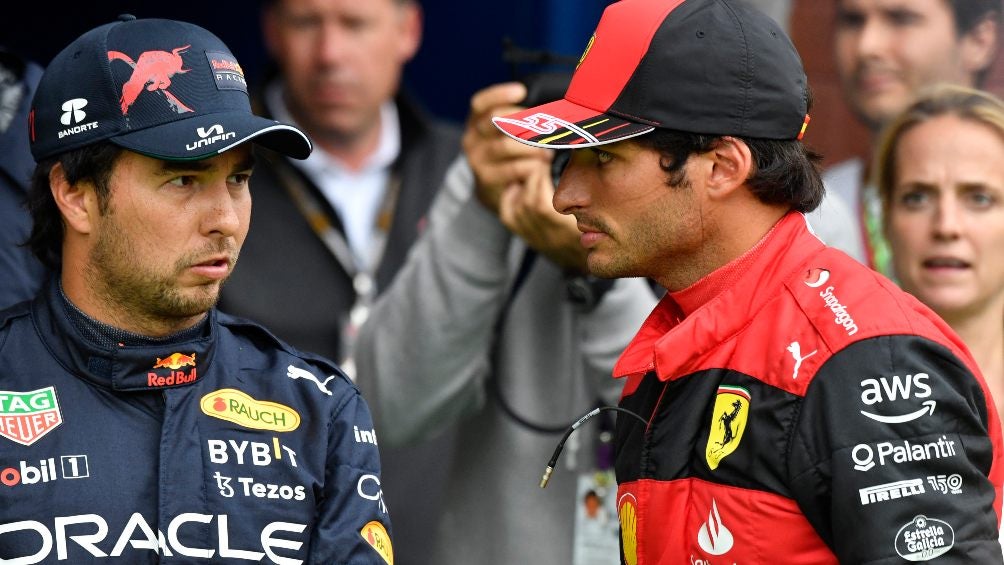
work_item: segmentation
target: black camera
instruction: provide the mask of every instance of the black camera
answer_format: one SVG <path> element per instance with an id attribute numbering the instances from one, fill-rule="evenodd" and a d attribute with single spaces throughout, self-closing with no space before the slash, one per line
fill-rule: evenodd
<path id="1" fill-rule="evenodd" d="M 520 80 L 527 87 L 527 95 L 521 105 L 529 107 L 561 99 L 567 90 L 572 76 L 571 72 L 556 71 L 552 72 L 541 72 L 524 75 Z"/>
<path id="2" fill-rule="evenodd" d="M 503 39 L 503 49 L 502 58 L 510 67 L 513 80 L 521 82 L 527 87 L 527 96 L 521 104 L 528 107 L 556 100 L 563 97 L 571 80 L 572 75 L 578 60 L 574 57 L 559 54 L 544 50 L 536 50 L 519 47 L 508 37 Z M 521 71 L 521 65 L 527 65 L 537 69 L 532 72 Z M 562 70 L 549 70 L 557 66 Z"/>

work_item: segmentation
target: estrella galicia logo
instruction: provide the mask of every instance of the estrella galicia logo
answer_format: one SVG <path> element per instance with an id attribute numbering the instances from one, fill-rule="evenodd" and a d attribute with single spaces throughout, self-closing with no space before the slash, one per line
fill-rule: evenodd
<path id="1" fill-rule="evenodd" d="M 751 397 L 748 390 L 740 386 L 721 385 L 718 390 L 713 411 L 713 417 L 706 447 L 706 459 L 709 466 L 712 470 L 716 470 L 722 459 L 734 452 L 740 444 L 747 422 Z"/>
<path id="2" fill-rule="evenodd" d="M 129 79 L 123 84 L 120 101 L 120 108 L 123 115 L 127 116 L 131 107 L 143 91 L 158 92 L 163 95 L 172 111 L 179 114 L 193 112 L 193 109 L 184 104 L 168 90 L 172 83 L 171 79 L 174 75 L 186 73 L 191 69 L 183 69 L 184 62 L 181 55 L 191 46 L 187 45 L 169 51 L 145 51 L 135 61 L 126 54 L 118 51 L 107 51 L 109 61 L 121 60 L 127 63 L 133 70 Z"/>
<path id="3" fill-rule="evenodd" d="M 895 549 L 902 558 L 912 562 L 928 561 L 947 553 L 954 545 L 954 530 L 947 522 L 922 515 L 918 515 L 900 529 L 897 533 L 895 541 Z"/>

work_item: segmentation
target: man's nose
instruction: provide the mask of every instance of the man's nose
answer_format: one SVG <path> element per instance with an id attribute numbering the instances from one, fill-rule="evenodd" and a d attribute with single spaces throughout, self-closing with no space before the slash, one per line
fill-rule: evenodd
<path id="1" fill-rule="evenodd" d="M 934 238 L 942 240 L 953 240 L 960 236 L 962 229 L 962 220 L 960 216 L 961 211 L 955 199 L 949 195 L 945 195 L 939 201 L 935 212 L 934 225 Z"/>
<path id="2" fill-rule="evenodd" d="M 203 217 L 202 232 L 207 235 L 218 235 L 226 237 L 230 237 L 238 233 L 242 222 L 238 203 L 235 196 L 231 191 L 225 180 L 221 180 L 206 188 L 204 192 L 206 199 L 205 207 L 206 211 Z"/>
<path id="3" fill-rule="evenodd" d="M 552 199 L 552 204 L 556 211 L 562 214 L 571 214 L 577 209 L 585 207 L 588 203 L 588 177 L 585 165 L 582 158 L 576 154 L 581 152 L 576 149 L 572 154 L 563 170 Z"/>

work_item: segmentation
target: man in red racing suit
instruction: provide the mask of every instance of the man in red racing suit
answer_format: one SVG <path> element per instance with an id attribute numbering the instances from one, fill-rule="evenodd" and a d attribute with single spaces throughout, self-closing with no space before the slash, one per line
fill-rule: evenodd
<path id="1" fill-rule="evenodd" d="M 639 418 L 618 418 L 615 440 L 622 561 L 628 565 L 826 563 L 883 564 L 935 560 L 939 563 L 1003 563 L 998 537 L 1002 480 L 1000 423 L 986 385 L 967 350 L 945 323 L 891 282 L 821 242 L 809 231 L 804 215 L 816 207 L 824 194 L 815 155 L 800 142 L 809 122 L 809 93 L 798 52 L 775 22 L 742 2 L 729 0 L 621 0 L 606 8 L 563 99 L 493 119 L 512 138 L 537 147 L 572 149 L 552 201 L 557 211 L 575 216 L 591 273 L 603 278 L 647 276 L 669 290 L 615 366 L 615 376 L 627 377 L 620 407 Z"/>
<path id="2" fill-rule="evenodd" d="M 889 563 L 943 556 L 937 563 L 999 563 L 1001 558 L 992 506 L 999 516 L 1001 487 L 1001 438 L 998 420 L 987 389 L 967 351 L 943 321 L 889 281 L 809 234 L 802 214 L 787 215 L 755 249 L 688 288 L 663 298 L 615 367 L 615 375 L 627 378 L 621 405 L 647 419 L 647 427 L 630 418 L 619 418 L 617 436 L 618 505 L 627 563 Z"/>

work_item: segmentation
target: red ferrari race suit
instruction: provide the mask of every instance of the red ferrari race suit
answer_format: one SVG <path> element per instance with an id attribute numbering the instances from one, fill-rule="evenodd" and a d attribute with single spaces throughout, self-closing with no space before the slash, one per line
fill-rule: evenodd
<path id="1" fill-rule="evenodd" d="M 616 465 L 623 562 L 629 565 L 825 563 L 885 564 L 933 560 L 939 563 L 1002 563 L 998 534 L 1002 478 L 1000 422 L 985 383 L 964 345 L 942 320 L 888 280 L 813 237 L 800 213 L 789 213 L 753 250 L 687 289 L 664 297 L 615 366 L 615 375 L 627 378 L 620 405 L 641 415 L 648 425 L 631 418 L 618 419 Z"/>

